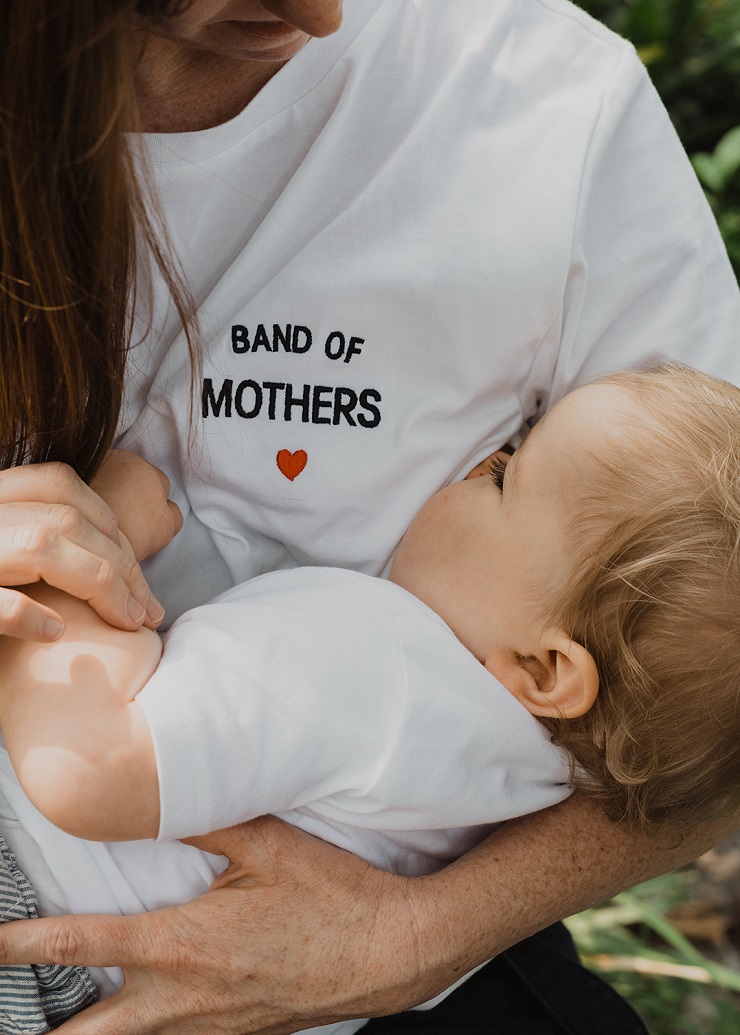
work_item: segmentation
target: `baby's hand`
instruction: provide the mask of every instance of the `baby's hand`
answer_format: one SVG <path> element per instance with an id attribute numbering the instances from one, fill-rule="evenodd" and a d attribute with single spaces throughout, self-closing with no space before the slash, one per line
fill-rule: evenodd
<path id="1" fill-rule="evenodd" d="M 137 455 L 123 450 L 112 450 L 90 485 L 111 508 L 117 516 L 120 529 L 129 541 L 137 560 L 142 561 L 167 545 L 182 526 L 182 516 L 178 507 L 168 498 L 169 481 L 164 473 Z"/>

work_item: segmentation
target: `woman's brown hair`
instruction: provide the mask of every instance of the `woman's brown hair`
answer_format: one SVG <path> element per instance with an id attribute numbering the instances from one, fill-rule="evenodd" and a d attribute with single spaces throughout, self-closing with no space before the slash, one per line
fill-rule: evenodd
<path id="1" fill-rule="evenodd" d="M 137 128 L 131 24 L 135 17 L 159 17 L 183 6 L 158 0 L 5 0 L 0 6 L 0 351 L 0 466 L 55 460 L 71 463 L 84 479 L 92 477 L 114 438 L 121 404 L 126 356 L 132 333 L 137 248 L 147 249 L 168 285 L 186 331 L 192 322 L 186 291 L 167 252 L 166 243 L 137 175 L 125 132 Z"/>

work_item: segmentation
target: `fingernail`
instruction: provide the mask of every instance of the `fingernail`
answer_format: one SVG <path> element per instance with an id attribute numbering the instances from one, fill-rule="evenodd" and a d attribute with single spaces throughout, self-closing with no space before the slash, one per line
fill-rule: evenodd
<path id="1" fill-rule="evenodd" d="M 146 616 L 146 612 L 143 606 L 137 601 L 133 597 L 129 597 L 128 604 L 128 614 L 132 621 L 137 624 L 141 624 L 144 620 Z"/>
<path id="2" fill-rule="evenodd" d="M 45 639 L 51 641 L 57 640 L 61 636 L 64 631 L 64 625 L 60 620 L 53 618 L 46 618 L 42 625 L 42 634 Z"/>
<path id="3" fill-rule="evenodd" d="M 163 620 L 165 612 L 163 607 L 153 594 L 150 594 L 147 604 L 146 612 L 152 624 L 159 625 Z"/>

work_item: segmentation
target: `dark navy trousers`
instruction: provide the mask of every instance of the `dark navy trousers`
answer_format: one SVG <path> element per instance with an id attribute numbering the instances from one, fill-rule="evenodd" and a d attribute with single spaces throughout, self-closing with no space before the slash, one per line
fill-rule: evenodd
<path id="1" fill-rule="evenodd" d="M 633 1008 L 606 982 L 582 966 L 570 935 L 562 924 L 556 924 L 513 947 L 486 965 L 432 1010 L 406 1013 L 372 1020 L 362 1031 L 368 1035 L 390 1035 L 403 1032 L 417 1032 L 421 1035 L 455 1035 L 467 1032 L 494 1035 L 648 1035 L 648 1030 Z"/>

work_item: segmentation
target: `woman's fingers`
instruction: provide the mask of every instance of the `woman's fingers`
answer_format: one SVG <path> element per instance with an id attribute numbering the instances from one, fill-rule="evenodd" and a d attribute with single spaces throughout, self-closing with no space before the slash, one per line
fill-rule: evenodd
<path id="1" fill-rule="evenodd" d="M 32 583 L 42 579 L 49 584 L 89 603 L 108 623 L 128 629 L 135 629 L 146 620 L 150 594 L 142 572 L 134 557 L 85 522 L 73 511 L 61 513 L 56 507 L 46 508 L 44 515 L 37 515 L 31 505 L 26 509 L 27 522 L 16 525 L 0 525 L 0 584 L 7 587 Z"/>
<path id="2" fill-rule="evenodd" d="M 198 936 L 213 934 L 190 921 L 176 908 L 132 917 L 117 917 L 94 915 L 31 920 L 3 926 L 0 935 L 0 965 L 11 965 L 11 961 L 60 963 L 64 965 L 124 966 L 125 985 L 117 994 L 75 1016 L 58 1029 L 68 1035 L 212 1035 L 216 1032 L 243 1035 L 242 1019 L 218 1016 L 218 1005 L 224 993 L 224 978 L 212 974 L 197 946 Z M 229 944 L 224 946 L 224 966 L 232 951 L 232 940 L 228 930 L 224 936 Z M 206 924 L 210 928 L 213 917 L 210 913 Z"/>
<path id="3" fill-rule="evenodd" d="M 105 966 L 124 966 L 142 959 L 142 938 L 139 931 L 147 924 L 142 918 L 118 917 L 92 914 L 69 917 L 56 917 L 17 921 L 13 926 L 3 926 L 0 936 L 0 967 L 18 963 Z"/>
<path id="4" fill-rule="evenodd" d="M 13 590 L 0 588 L 0 634 L 26 640 L 45 642 L 52 642 L 59 638 L 64 629 L 63 622 L 56 612 L 32 600 L 24 594 Z"/>
<path id="5" fill-rule="evenodd" d="M 142 1015 L 134 995 L 127 994 L 125 990 L 91 1007 L 64 1024 L 60 1030 L 66 1035 L 124 1035 L 134 1030 L 141 1035 L 162 1031 L 162 1026 L 152 1027 Z"/>
<path id="6" fill-rule="evenodd" d="M 161 994 L 144 996 L 150 983 L 148 967 L 141 967 L 141 959 L 155 964 L 157 952 L 153 939 L 146 934 L 147 925 L 145 916 L 135 918 L 90 915 L 62 918 L 53 918 L 19 921 L 13 925 L 4 925 L 0 934 L 0 967 L 21 961 L 39 963 L 56 961 L 64 965 L 112 966 L 117 965 L 139 967 L 128 972 L 125 986 L 114 996 L 87 1009 L 64 1024 L 61 1030 L 67 1035 L 149 1035 L 165 1031 L 178 1032 L 177 1027 L 164 1029 L 163 1025 L 173 1008 Z M 173 985 L 167 985 L 173 999 L 184 993 Z"/>
<path id="7" fill-rule="evenodd" d="M 58 617 L 53 611 L 9 588 L 44 581 L 90 603 L 102 618 L 116 627 L 133 631 L 143 623 L 153 628 L 161 621 L 164 611 L 150 592 L 140 567 L 128 547 L 121 544 L 115 516 L 108 506 L 65 465 L 47 464 L 0 471 L 0 587 L 6 587 L 0 593 L 0 634 L 45 641 L 56 638 L 54 622 Z"/>
<path id="8" fill-rule="evenodd" d="M 60 1035 L 280 1035 L 346 1017 L 395 1012 L 399 1004 L 397 975 L 401 960 L 413 960 L 411 968 L 416 979 L 415 933 L 408 880 L 373 869 L 369 864 L 270 816 L 211 835 L 193 842 L 210 852 L 227 854 L 230 864 L 206 894 L 186 904 L 131 917 L 82 916 L 51 918 L 0 925 L 0 964 L 49 962 L 124 966 L 125 985 L 122 992 L 60 1026 Z M 376 929 L 386 933 L 392 928 L 391 946 L 374 938 Z M 403 985 L 401 1009 L 409 1004 Z M 373 1008 L 368 1011 L 368 994 L 373 998 Z M 376 999 L 374 988 L 384 989 Z"/>
<path id="9" fill-rule="evenodd" d="M 0 504 L 21 503 L 43 503 L 50 504 L 63 503 L 77 510 L 88 522 L 113 541 L 118 543 L 118 527 L 116 517 L 111 509 L 96 492 L 83 482 L 68 465 L 57 463 L 47 463 L 16 467 L 0 472 Z"/>
<path id="10" fill-rule="evenodd" d="M 0 505 L 0 585 L 7 587 L 25 585 L 41 580 L 91 604 L 104 620 L 117 627 L 133 630 L 143 623 L 156 625 L 162 616 L 162 609 L 152 597 L 140 567 L 132 555 L 89 523 L 73 508 L 60 504 Z M 0 632 L 12 635 L 9 628 L 0 628 Z"/>

